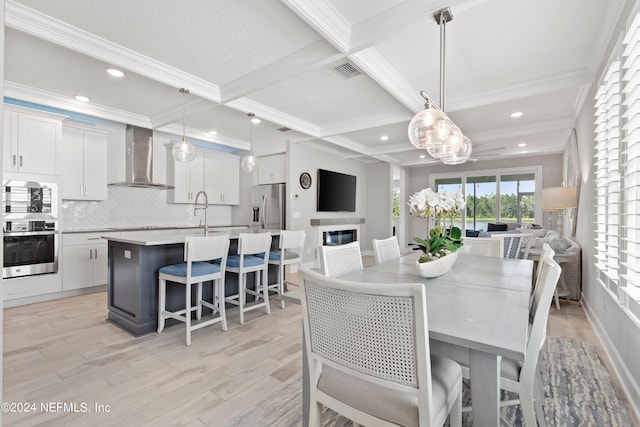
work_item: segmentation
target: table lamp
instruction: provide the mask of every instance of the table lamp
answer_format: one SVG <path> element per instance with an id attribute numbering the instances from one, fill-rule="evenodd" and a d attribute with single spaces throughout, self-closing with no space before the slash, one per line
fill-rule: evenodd
<path id="1" fill-rule="evenodd" d="M 563 216 L 559 211 L 564 211 L 565 209 L 576 208 L 577 204 L 576 189 L 573 187 L 552 187 L 543 189 L 542 198 L 542 209 L 548 211 L 558 211 L 557 219 L 557 230 L 562 237 L 562 220 Z M 549 229 L 551 229 L 551 213 L 548 220 L 549 224 Z"/>

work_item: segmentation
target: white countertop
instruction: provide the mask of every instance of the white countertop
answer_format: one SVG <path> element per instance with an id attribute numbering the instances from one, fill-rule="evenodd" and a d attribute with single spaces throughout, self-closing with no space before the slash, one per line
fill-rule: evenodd
<path id="1" fill-rule="evenodd" d="M 178 244 L 184 243 L 186 236 L 203 236 L 203 231 L 185 234 L 179 234 L 174 231 L 168 230 L 144 230 L 146 231 L 129 232 L 107 233 L 102 234 L 102 238 L 108 240 L 125 243 L 143 246 L 152 246 Z M 227 232 L 223 231 L 210 231 L 209 236 L 228 234 L 231 239 L 237 239 L 239 233 L 260 233 L 269 232 L 273 235 L 279 235 L 281 230 L 257 229 L 234 229 Z"/>

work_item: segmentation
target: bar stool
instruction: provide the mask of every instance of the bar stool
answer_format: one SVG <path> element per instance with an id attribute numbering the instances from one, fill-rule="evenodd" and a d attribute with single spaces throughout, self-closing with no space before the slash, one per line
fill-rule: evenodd
<path id="1" fill-rule="evenodd" d="M 163 332 L 166 318 L 173 318 L 186 324 L 186 346 L 191 345 L 191 332 L 214 323 L 221 322 L 223 331 L 227 331 L 224 297 L 225 268 L 229 245 L 229 234 L 220 236 L 189 236 L 185 237 L 184 263 L 170 265 L 160 268 L 159 275 L 158 333 Z M 166 281 L 185 284 L 185 309 L 174 312 L 166 311 Z M 192 325 L 191 312 L 196 310 L 196 318 L 200 321 L 202 313 L 202 306 L 212 309 L 212 318 Z M 202 282 L 213 281 L 212 298 L 211 303 L 202 299 Z M 197 303 L 195 307 L 191 305 L 191 287 L 193 283 L 197 283 Z M 217 265 L 207 262 L 220 258 L 221 264 Z M 220 313 L 218 317 L 214 317 L 216 313 Z"/>
<path id="2" fill-rule="evenodd" d="M 268 284 L 268 289 L 276 293 L 281 296 L 284 292 L 284 285 L 287 284 L 299 285 L 285 280 L 285 270 L 287 265 L 301 264 L 301 256 L 304 246 L 306 235 L 304 230 L 293 231 L 291 230 L 281 230 L 279 241 L 279 250 L 271 251 L 268 256 L 268 262 L 269 264 L 278 266 L 278 278 L 276 283 Z M 285 309 L 285 302 L 281 299 L 281 308 Z M 264 256 L 262 253 L 257 256 Z"/>
<path id="3" fill-rule="evenodd" d="M 226 261 L 227 271 L 238 274 L 238 294 L 230 296 L 225 298 L 226 302 L 239 306 L 240 312 L 240 323 L 244 324 L 244 312 L 259 308 L 264 306 L 267 314 L 271 314 L 268 299 L 268 291 L 266 291 L 268 284 L 268 264 L 269 254 L 272 238 L 270 232 L 264 233 L 239 233 L 238 248 L 238 254 L 229 256 Z M 260 283 L 263 287 L 263 291 L 265 297 L 263 302 L 246 307 L 246 294 L 248 293 L 257 297 L 260 293 L 259 289 Z M 246 273 L 255 272 L 255 291 L 246 288 Z M 261 257 L 257 256 L 259 254 L 265 254 Z"/>

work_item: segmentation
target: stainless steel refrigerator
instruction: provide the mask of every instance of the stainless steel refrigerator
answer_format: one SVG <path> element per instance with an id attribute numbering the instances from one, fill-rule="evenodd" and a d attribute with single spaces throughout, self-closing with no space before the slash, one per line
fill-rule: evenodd
<path id="1" fill-rule="evenodd" d="M 251 226 L 269 229 L 281 230 L 286 228 L 286 184 L 277 184 L 259 185 L 252 188 L 251 199 Z"/>

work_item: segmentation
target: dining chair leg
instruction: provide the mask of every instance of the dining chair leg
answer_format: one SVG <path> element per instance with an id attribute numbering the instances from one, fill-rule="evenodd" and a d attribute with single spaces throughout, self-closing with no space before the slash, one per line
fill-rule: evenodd
<path id="1" fill-rule="evenodd" d="M 535 386 L 534 390 L 535 398 L 534 406 L 538 423 L 539 426 L 544 427 L 545 425 L 545 420 L 543 407 L 544 401 L 544 386 L 542 382 L 542 378 L 540 372 L 537 372 L 535 376 Z"/>
<path id="2" fill-rule="evenodd" d="M 245 290 L 244 285 L 246 278 L 246 273 L 238 273 L 238 302 L 240 313 L 240 324 L 242 325 L 244 322 L 244 316 L 245 294 Z"/>
<path id="3" fill-rule="evenodd" d="M 525 427 L 536 427 L 537 424 L 534 407 L 533 384 L 529 390 L 523 390 L 519 397 L 524 420 Z"/>
<path id="4" fill-rule="evenodd" d="M 266 268 L 262 270 L 262 287 L 264 295 L 265 306 L 265 310 L 267 314 L 271 314 L 270 306 L 269 301 L 268 275 L 268 272 Z M 258 280 L 260 273 L 258 270 L 256 273 L 256 279 Z M 257 288 L 257 281 L 256 283 L 256 290 Z"/>
<path id="5" fill-rule="evenodd" d="M 199 321 L 201 319 L 202 311 L 202 282 L 197 283 L 197 304 L 196 317 Z"/>
<path id="6" fill-rule="evenodd" d="M 284 288 L 285 270 L 286 269 L 285 265 L 281 264 L 279 267 L 279 286 L 278 284 L 280 298 L 281 302 L 281 308 L 284 309 L 285 307 L 285 302 L 282 296 L 284 292 Z"/>
<path id="7" fill-rule="evenodd" d="M 158 315 L 158 325 L 157 332 L 160 333 L 163 331 L 165 324 L 165 319 L 164 315 L 166 296 L 166 280 L 161 278 L 159 280 L 159 292 Z"/>
<path id="8" fill-rule="evenodd" d="M 185 285 L 185 312 L 186 334 L 186 344 L 188 347 L 191 343 L 191 285 L 188 281 Z"/>
<path id="9" fill-rule="evenodd" d="M 227 332 L 228 328 L 226 319 L 225 294 L 223 279 L 219 279 L 215 281 L 213 289 L 214 295 L 213 301 L 215 306 L 216 298 L 216 292 L 217 294 L 217 304 L 219 315 L 221 316 L 222 330 Z"/>
<path id="10" fill-rule="evenodd" d="M 460 390 L 461 390 L 456 399 L 451 410 L 449 418 L 450 426 L 453 427 L 462 427 L 462 385 L 460 382 Z"/>
<path id="11" fill-rule="evenodd" d="M 317 402 L 311 402 L 309 410 L 309 427 L 320 427 L 321 423 L 322 405 Z"/>

